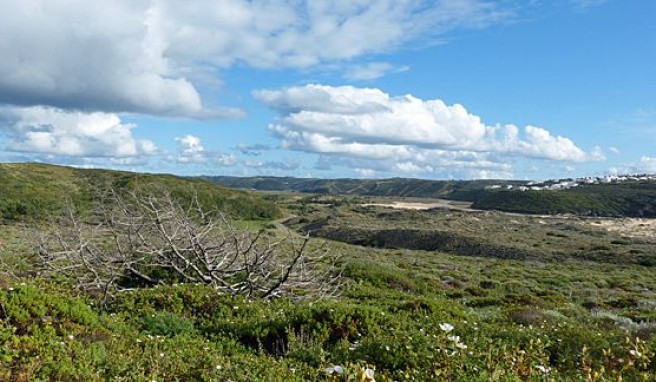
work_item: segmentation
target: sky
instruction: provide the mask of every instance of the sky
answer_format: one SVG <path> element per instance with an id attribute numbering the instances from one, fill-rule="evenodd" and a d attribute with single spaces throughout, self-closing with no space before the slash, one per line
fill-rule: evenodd
<path id="1" fill-rule="evenodd" d="M 0 0 L 0 162 L 40 162 L 83 167 L 187 175 L 202 175 L 382 178 L 397 177 L 436 179 L 542 179 L 656 172 L 656 0 L 363 0 L 220 0 L 174 1 Z"/>

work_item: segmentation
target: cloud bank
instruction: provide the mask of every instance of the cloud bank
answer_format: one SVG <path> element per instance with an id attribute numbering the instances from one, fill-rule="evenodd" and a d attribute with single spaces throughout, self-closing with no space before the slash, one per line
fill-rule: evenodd
<path id="1" fill-rule="evenodd" d="M 99 112 L 92 113 L 70 112 L 47 107 L 35 106 L 36 107 L 0 108 L 0 131 L 8 137 L 7 149 L 16 152 L 48 154 L 62 156 L 122 158 L 129 157 L 139 157 L 152 155 L 157 152 L 157 148 L 153 141 L 133 138 L 132 131 L 135 125 L 123 123 L 117 115 Z"/>
<path id="2" fill-rule="evenodd" d="M 514 125 L 485 125 L 479 116 L 469 113 L 462 104 L 447 105 L 441 100 L 423 100 L 409 95 L 394 97 L 376 88 L 360 88 L 349 86 L 336 87 L 320 85 L 308 85 L 276 90 L 260 90 L 253 92 L 253 96 L 279 113 L 281 119 L 269 125 L 269 130 L 282 139 L 285 148 L 328 155 L 334 155 L 378 162 L 378 167 L 410 173 L 431 172 L 451 166 L 508 172 L 508 158 L 524 158 L 571 162 L 583 162 L 604 159 L 599 149 L 587 153 L 568 138 L 556 135 L 543 128 L 529 125 L 521 129 Z"/>
<path id="3" fill-rule="evenodd" d="M 480 0 L 404 1 L 381 0 L 337 1 L 295 1 L 238 0 L 181 2 L 170 0 L 133 1 L 119 0 L 101 4 L 78 0 L 0 1 L 0 103 L 22 106 L 48 106 L 70 110 L 114 112 L 132 112 L 156 115 L 201 118 L 233 117 L 242 114 L 239 110 L 208 105 L 202 93 L 204 88 L 215 89 L 220 82 L 216 77 L 218 71 L 240 64 L 262 69 L 305 68 L 327 62 L 342 62 L 366 55 L 391 51 L 409 41 L 441 34 L 460 28 L 481 28 L 503 19 L 508 14 L 492 3 Z M 366 70 L 353 73 L 354 77 L 373 77 L 383 75 L 389 68 L 371 66 Z"/>

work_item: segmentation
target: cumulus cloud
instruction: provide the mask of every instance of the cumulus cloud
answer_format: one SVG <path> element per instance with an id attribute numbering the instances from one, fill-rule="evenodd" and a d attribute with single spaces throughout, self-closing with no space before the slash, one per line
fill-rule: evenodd
<path id="1" fill-rule="evenodd" d="M 202 163 L 207 161 L 205 149 L 202 145 L 200 138 L 190 135 L 184 135 L 186 136 L 176 137 L 175 140 L 179 146 L 178 163 Z"/>
<path id="2" fill-rule="evenodd" d="M 0 108 L 0 129 L 10 138 L 6 149 L 19 152 L 78 157 L 95 157 L 122 158 L 154 155 L 157 151 L 157 147 L 152 141 L 136 139 L 132 136 L 132 130 L 136 125 L 123 123 L 118 115 L 98 112 L 94 113 L 70 112 L 48 107 L 35 106 L 18 108 L 10 107 Z"/>
<path id="3" fill-rule="evenodd" d="M 428 0 L 422 1 L 365 0 L 353 1 L 296 1 L 238 0 L 183 2 L 168 0 L 133 1 L 119 0 L 99 5 L 94 2 L 75 0 L 0 1 L 0 102 L 20 106 L 46 105 L 64 109 L 112 112 L 133 112 L 158 115 L 202 118 L 238 116 L 242 113 L 234 108 L 209 107 L 202 90 L 216 85 L 216 72 L 239 63 L 258 68 L 305 68 L 322 63 L 351 61 L 365 55 L 388 52 L 407 42 L 442 34 L 458 28 L 481 28 L 508 17 L 508 13 L 493 3 L 481 0 L 449 1 Z M 355 77 L 374 77 L 389 69 L 378 63 L 351 73 Z"/>
<path id="4" fill-rule="evenodd" d="M 212 164 L 222 166 L 234 166 L 238 161 L 238 157 L 233 154 L 228 154 L 217 152 L 210 150 L 206 150 L 202 144 L 201 139 L 188 133 L 187 135 L 176 137 L 175 140 L 178 144 L 178 151 L 177 162 L 181 164 Z"/>
<path id="5" fill-rule="evenodd" d="M 447 105 L 441 100 L 422 100 L 410 95 L 393 97 L 378 89 L 347 86 L 335 87 L 319 85 L 307 85 L 277 90 L 260 90 L 253 93 L 254 97 L 279 112 L 280 119 L 268 127 L 271 131 L 283 140 L 283 147 L 302 151 L 358 157 L 382 161 L 394 159 L 398 171 L 418 172 L 432 172 L 434 168 L 452 165 L 490 169 L 504 165 L 503 158 L 515 157 L 574 162 L 581 162 L 604 159 L 599 147 L 587 153 L 568 138 L 556 135 L 541 127 L 527 126 L 521 129 L 513 125 L 485 125 L 479 116 L 469 113 L 462 104 Z"/>

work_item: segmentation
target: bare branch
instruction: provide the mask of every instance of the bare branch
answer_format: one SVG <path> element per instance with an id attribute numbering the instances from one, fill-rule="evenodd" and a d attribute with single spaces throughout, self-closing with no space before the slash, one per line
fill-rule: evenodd
<path id="1" fill-rule="evenodd" d="M 75 278 L 78 288 L 99 294 L 105 302 L 113 293 L 139 285 L 154 285 L 169 282 L 189 282 L 206 284 L 221 292 L 266 298 L 284 295 L 323 297 L 334 295 L 339 290 L 341 273 L 337 267 L 337 259 L 320 248 L 309 251 L 309 236 L 301 238 L 288 237 L 274 242 L 260 232 L 256 234 L 235 230 L 220 211 L 206 211 L 195 196 L 183 204 L 173 198 L 168 191 L 161 189 L 119 192 L 113 188 L 98 195 L 98 202 L 90 212 L 82 216 L 71 209 L 51 222 L 53 229 L 44 231 L 35 238 L 35 249 L 44 271 L 49 274 L 59 273 Z"/>

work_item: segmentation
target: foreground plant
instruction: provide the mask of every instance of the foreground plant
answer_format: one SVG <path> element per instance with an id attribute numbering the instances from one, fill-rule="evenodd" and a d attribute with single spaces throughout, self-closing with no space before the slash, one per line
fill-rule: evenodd
<path id="1" fill-rule="evenodd" d="M 54 229 L 36 236 L 36 249 L 40 266 L 48 274 L 62 274 L 74 279 L 78 288 L 99 296 L 105 301 L 115 292 L 135 287 L 180 282 L 205 284 L 220 292 L 251 297 L 269 298 L 282 295 L 289 295 L 321 297 L 334 294 L 338 290 L 340 275 L 336 266 L 337 259 L 320 248 L 310 249 L 309 237 L 273 239 L 260 232 L 256 234 L 235 229 L 221 212 L 204 210 L 196 198 L 185 202 L 177 201 L 164 189 L 120 193 L 111 189 L 101 196 L 90 213 L 80 216 L 71 208 L 53 223 Z"/>

